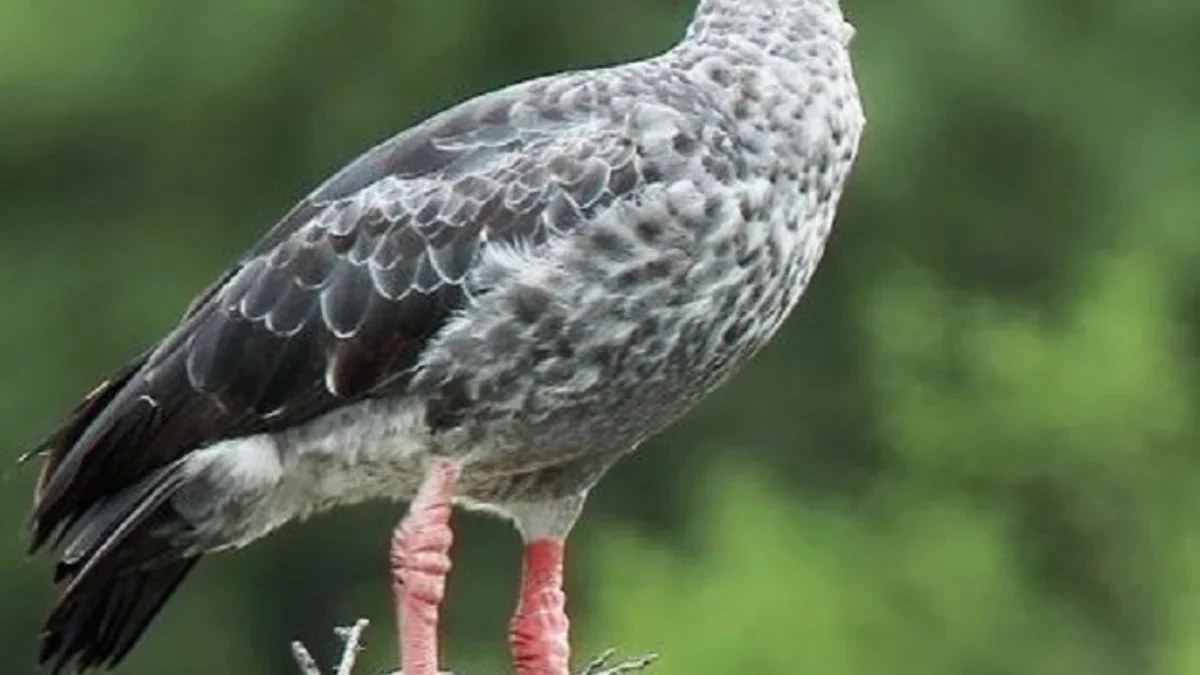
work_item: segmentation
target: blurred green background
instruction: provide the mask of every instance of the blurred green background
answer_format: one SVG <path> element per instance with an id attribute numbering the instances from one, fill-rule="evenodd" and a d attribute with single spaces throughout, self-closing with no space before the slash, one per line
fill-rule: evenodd
<path id="1" fill-rule="evenodd" d="M 663 652 L 656 674 L 1186 675 L 1200 672 L 1200 186 L 1200 3 L 1191 0 L 842 0 L 859 33 L 853 46 L 870 126 L 825 264 L 784 333 L 742 376 L 602 482 L 573 538 L 569 583 L 579 662 L 606 646 Z M 0 0 L 0 447 L 8 458 L 30 445 L 106 373 L 168 329 L 189 299 L 308 189 L 375 141 L 467 96 L 533 75 L 649 55 L 673 43 L 691 14 L 691 0 L 211 0 L 207 2 Z M 209 558 L 174 598 L 120 673 L 185 675 L 293 673 L 286 642 L 301 637 L 324 659 L 334 654 L 330 626 L 370 617 L 365 664 L 381 670 L 395 655 L 383 552 L 400 506 L 381 504 L 328 515 L 284 530 L 243 552 Z M 462 515 L 445 624 L 446 665 L 470 674 L 508 673 L 504 635 L 518 580 L 518 538 L 502 523 Z M 3 459 L 0 489 L 0 673 L 32 674 L 38 621 L 49 600 L 48 561 L 24 558 L 23 516 L 34 476 Z"/>

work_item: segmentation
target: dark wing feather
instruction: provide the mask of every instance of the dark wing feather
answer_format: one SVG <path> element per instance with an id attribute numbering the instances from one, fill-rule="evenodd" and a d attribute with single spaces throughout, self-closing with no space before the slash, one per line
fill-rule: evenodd
<path id="1" fill-rule="evenodd" d="M 117 492 L 189 450 L 216 440 L 289 427 L 339 406 L 401 384 L 428 339 L 465 299 L 467 275 L 481 248 L 495 241 L 543 241 L 548 227 L 575 227 L 583 214 L 615 199 L 611 186 L 633 187 L 627 174 L 638 171 L 633 149 L 615 121 L 561 113 L 539 118 L 514 93 L 499 92 L 462 105 L 372 149 L 299 203 L 235 268 L 191 305 L 182 322 L 155 350 L 134 363 L 87 401 L 47 444 L 48 459 L 33 516 L 35 546 L 83 514 L 97 500 Z M 519 123 L 511 114 L 516 106 L 524 107 Z"/>
<path id="2" fill-rule="evenodd" d="M 496 242 L 541 243 L 549 228 L 568 229 L 640 183 L 634 147 L 624 138 L 619 120 L 593 117 L 584 110 L 538 114 L 529 101 L 544 93 L 536 84 L 474 99 L 374 148 L 301 201 L 235 266 L 194 301 L 179 324 L 162 342 L 94 391 L 42 447 L 46 458 L 31 517 L 34 550 L 54 538 L 72 537 L 57 574 L 64 590 L 43 634 L 43 658 L 85 666 L 119 660 L 195 561 L 175 562 L 154 534 L 171 518 L 167 489 L 147 488 L 149 477 L 170 471 L 187 452 L 223 439 L 289 428 L 345 404 L 402 389 L 428 340 L 469 295 L 469 273 L 482 248 Z"/>

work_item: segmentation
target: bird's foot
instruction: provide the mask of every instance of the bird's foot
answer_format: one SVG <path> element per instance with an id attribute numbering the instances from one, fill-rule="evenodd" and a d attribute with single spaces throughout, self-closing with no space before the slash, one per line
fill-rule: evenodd
<path id="1" fill-rule="evenodd" d="M 569 675 L 569 621 L 565 611 L 565 598 L 562 581 L 563 576 L 564 542 L 553 539 L 539 539 L 528 543 L 525 548 L 520 599 L 510 627 L 510 641 L 516 675 Z"/>
<path id="2" fill-rule="evenodd" d="M 396 529 L 391 548 L 391 568 L 399 631 L 402 670 L 408 675 L 439 675 L 437 633 L 440 603 L 443 599 L 447 574 L 451 565 L 449 553 L 453 537 L 450 525 L 451 500 L 460 469 L 457 464 L 448 460 L 438 459 L 432 463 L 405 517 Z"/>

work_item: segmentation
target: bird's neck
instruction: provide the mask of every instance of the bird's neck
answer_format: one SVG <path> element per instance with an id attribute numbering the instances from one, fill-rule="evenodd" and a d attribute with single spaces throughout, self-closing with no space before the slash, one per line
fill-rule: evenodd
<path id="1" fill-rule="evenodd" d="M 815 42 L 832 41 L 846 47 L 853 35 L 853 28 L 845 21 L 839 6 L 839 0 L 701 0 L 681 46 L 705 44 L 736 50 L 759 50 L 786 58 L 794 56 L 798 59 L 805 45 Z"/>

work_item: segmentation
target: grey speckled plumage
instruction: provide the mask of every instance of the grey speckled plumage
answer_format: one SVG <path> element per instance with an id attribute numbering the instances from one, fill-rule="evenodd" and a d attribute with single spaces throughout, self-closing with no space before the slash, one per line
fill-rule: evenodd
<path id="1" fill-rule="evenodd" d="M 375 147 L 306 197 L 234 267 L 198 299 L 161 343 L 95 390 L 44 446 L 47 458 L 32 516 L 35 548 L 55 539 L 66 543 L 56 574 L 62 590 L 43 636 L 43 658 L 86 667 L 117 662 L 202 552 L 246 544 L 285 522 L 327 507 L 375 497 L 409 498 L 432 455 L 462 457 L 461 501 L 508 514 L 524 532 L 566 534 L 590 488 L 613 462 L 688 410 L 764 345 L 795 305 L 821 256 L 864 123 L 847 49 L 852 32 L 835 0 L 703 0 L 683 41 L 665 53 L 633 63 L 536 79 L 467 101 Z"/>

